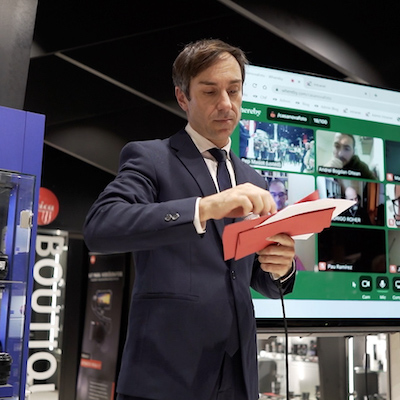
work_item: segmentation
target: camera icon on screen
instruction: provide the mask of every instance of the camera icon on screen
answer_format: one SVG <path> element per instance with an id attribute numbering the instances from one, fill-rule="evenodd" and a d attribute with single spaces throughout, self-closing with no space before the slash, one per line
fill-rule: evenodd
<path id="1" fill-rule="evenodd" d="M 393 290 L 396 292 L 400 292 L 400 278 L 394 278 L 393 281 Z"/>
<path id="2" fill-rule="evenodd" d="M 372 278 L 367 276 L 361 276 L 360 279 L 359 284 L 361 292 L 362 291 L 372 291 Z"/>

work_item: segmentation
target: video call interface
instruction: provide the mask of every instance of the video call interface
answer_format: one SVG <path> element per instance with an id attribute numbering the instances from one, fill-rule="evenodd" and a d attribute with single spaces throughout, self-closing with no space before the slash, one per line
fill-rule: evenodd
<path id="1" fill-rule="evenodd" d="M 307 272 L 313 276 L 319 276 L 315 282 L 325 282 L 320 278 L 324 273 L 331 285 L 337 283 L 338 289 L 334 299 L 345 299 L 400 300 L 400 127 L 381 122 L 366 121 L 361 113 L 356 118 L 339 113 L 301 110 L 301 101 L 293 101 L 291 106 L 284 102 L 279 106 L 279 96 L 271 97 L 273 105 L 268 102 L 268 94 L 259 102 L 259 91 L 249 103 L 249 96 L 245 97 L 242 107 L 242 118 L 237 129 L 237 148 L 241 160 L 255 169 L 268 182 L 269 190 L 275 201 L 278 211 L 317 190 L 320 198 L 350 199 L 356 202 L 353 206 L 335 218 L 330 227 L 306 240 L 295 240 L 298 277 Z M 342 282 L 351 283 L 351 290 L 339 290 Z M 322 289 L 316 289 L 321 299 L 330 298 Z M 308 298 L 297 288 L 298 298 Z M 276 86 L 275 92 L 283 91 Z"/>

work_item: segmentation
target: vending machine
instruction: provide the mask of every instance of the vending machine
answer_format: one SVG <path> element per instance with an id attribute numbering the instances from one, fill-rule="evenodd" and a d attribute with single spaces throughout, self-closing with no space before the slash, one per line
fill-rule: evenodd
<path id="1" fill-rule="evenodd" d="M 21 400 L 25 399 L 26 374 L 28 350 L 33 268 L 35 251 L 34 247 L 37 227 L 36 220 L 40 182 L 43 146 L 44 126 L 45 119 L 43 115 L 8 108 L 0 107 L 0 144 L 1 148 L 0 163 L 0 399 Z"/>

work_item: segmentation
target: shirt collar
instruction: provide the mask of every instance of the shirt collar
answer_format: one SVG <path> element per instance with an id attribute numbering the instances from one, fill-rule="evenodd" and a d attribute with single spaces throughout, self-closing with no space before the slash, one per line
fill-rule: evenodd
<path id="1" fill-rule="evenodd" d="M 208 154 L 211 154 L 207 151 L 211 148 L 216 147 L 218 147 L 209 140 L 197 132 L 191 127 L 190 123 L 188 123 L 185 128 L 186 132 L 187 132 L 198 149 L 204 156 L 205 151 Z M 228 142 L 224 147 L 221 148 L 227 152 L 227 158 L 230 159 L 231 140 L 230 136 Z"/>

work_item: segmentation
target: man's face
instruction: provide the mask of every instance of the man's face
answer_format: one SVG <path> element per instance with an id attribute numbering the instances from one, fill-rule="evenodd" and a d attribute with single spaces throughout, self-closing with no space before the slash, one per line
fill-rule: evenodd
<path id="1" fill-rule="evenodd" d="M 348 187 L 345 192 L 345 197 L 347 200 L 358 201 L 357 193 L 354 188 L 350 187 Z"/>
<path id="2" fill-rule="evenodd" d="M 213 65 L 203 71 L 191 80 L 190 85 L 190 101 L 179 88 L 175 88 L 176 97 L 181 108 L 186 112 L 188 120 L 192 127 L 200 134 L 212 142 L 220 148 L 226 145 L 229 137 L 238 123 L 240 118 L 242 97 L 242 76 L 240 66 L 234 57 L 227 53 Z"/>
<path id="3" fill-rule="evenodd" d="M 395 191 L 394 189 L 395 199 L 393 200 L 399 199 L 395 202 L 394 209 L 394 214 L 396 221 L 400 221 L 400 185 L 395 185 Z"/>
<path id="4" fill-rule="evenodd" d="M 279 211 L 284 208 L 285 208 L 287 199 L 287 195 L 285 186 L 280 182 L 273 182 L 270 184 L 269 191 L 270 193 L 274 199 L 274 200 L 276 204 L 278 212 Z"/>
<path id="5" fill-rule="evenodd" d="M 355 203 L 352 207 L 351 205 L 351 209 L 355 211 L 358 209 L 359 205 L 359 201 L 356 190 L 354 188 L 350 187 L 348 187 L 345 191 L 345 198 L 348 200 L 356 201 L 358 203 Z"/>
<path id="6" fill-rule="evenodd" d="M 333 153 L 334 157 L 340 159 L 343 163 L 344 167 L 350 160 L 354 154 L 354 147 L 352 138 L 350 136 L 339 133 L 335 135 Z"/>

